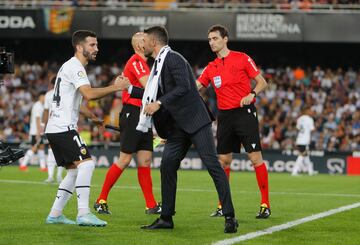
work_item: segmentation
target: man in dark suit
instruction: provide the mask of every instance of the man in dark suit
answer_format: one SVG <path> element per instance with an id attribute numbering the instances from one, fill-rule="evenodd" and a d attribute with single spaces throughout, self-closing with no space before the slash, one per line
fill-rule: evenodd
<path id="1" fill-rule="evenodd" d="M 160 218 L 151 224 L 141 228 L 146 229 L 173 229 L 174 226 L 172 217 L 175 213 L 175 205 L 177 178 L 177 171 L 190 146 L 194 144 L 202 161 L 206 166 L 215 184 L 220 199 L 223 205 L 223 210 L 225 218 L 225 233 L 233 233 L 237 232 L 238 222 L 235 217 L 228 180 L 217 158 L 214 141 L 211 129 L 211 123 L 213 118 L 199 94 L 191 67 L 184 57 L 175 51 L 170 50 L 166 56 L 161 70 L 157 101 L 147 104 L 143 112 L 154 117 L 155 128 L 159 131 L 159 135 L 167 139 L 164 149 L 161 164 L 161 178 L 162 210 Z M 168 45 L 168 35 L 166 29 L 160 26 L 154 26 L 145 30 L 145 43 L 144 47 L 146 56 L 156 58 L 162 48 Z M 143 90 L 135 87 L 131 87 L 130 94 L 135 97 L 142 97 Z"/>

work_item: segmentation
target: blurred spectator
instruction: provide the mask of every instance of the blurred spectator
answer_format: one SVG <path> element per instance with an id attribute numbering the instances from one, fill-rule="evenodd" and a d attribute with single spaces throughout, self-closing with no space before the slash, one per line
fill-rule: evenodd
<path id="1" fill-rule="evenodd" d="M 52 1 L 30 0 L 26 1 L 14 0 L 0 0 L 0 5 L 8 8 L 21 7 L 36 7 L 34 6 L 46 7 L 50 6 L 55 7 L 67 6 L 93 8 L 105 7 L 112 8 L 123 8 L 123 9 L 136 7 L 141 8 L 149 8 L 157 10 L 184 8 L 248 8 L 250 3 L 252 9 L 260 8 L 279 9 L 293 11 L 308 11 L 312 9 L 317 9 L 317 8 L 334 10 L 334 6 L 338 9 L 346 9 L 349 4 L 353 5 L 359 4 L 360 0 L 239 0 L 161 0 L 68 0 Z M 353 9 L 353 6 L 348 7 Z"/>

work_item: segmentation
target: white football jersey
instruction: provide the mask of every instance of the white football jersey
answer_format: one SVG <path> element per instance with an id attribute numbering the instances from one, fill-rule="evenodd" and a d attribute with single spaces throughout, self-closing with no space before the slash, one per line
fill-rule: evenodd
<path id="1" fill-rule="evenodd" d="M 45 109 L 50 110 L 53 98 L 54 89 L 52 89 L 48 91 L 45 95 L 44 106 L 44 111 Z"/>
<path id="2" fill-rule="evenodd" d="M 81 63 L 76 57 L 73 57 L 63 64 L 57 75 L 50 109 L 50 113 L 48 123 L 46 127 L 45 133 L 56 133 L 68 131 L 68 129 L 77 129 L 80 107 L 83 97 L 78 89 L 80 87 L 84 85 L 90 85 L 84 66 Z"/>
<path id="3" fill-rule="evenodd" d="M 314 122 L 313 118 L 307 115 L 301 115 L 297 120 L 297 129 L 299 130 L 296 141 L 296 145 L 308 145 L 310 144 L 311 136 L 311 131 L 313 131 L 315 129 Z"/>
<path id="4" fill-rule="evenodd" d="M 36 101 L 32 107 L 31 114 L 30 125 L 30 129 L 29 134 L 32 136 L 37 135 L 38 132 L 36 124 L 36 118 L 40 118 L 40 122 L 42 122 L 42 117 L 44 108 L 42 103 L 39 101 Z"/>

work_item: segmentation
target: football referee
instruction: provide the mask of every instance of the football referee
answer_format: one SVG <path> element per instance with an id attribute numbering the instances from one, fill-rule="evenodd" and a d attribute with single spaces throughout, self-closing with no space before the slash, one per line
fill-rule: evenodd
<path id="1" fill-rule="evenodd" d="M 219 159 L 229 179 L 230 169 L 230 165 L 232 161 L 232 152 L 240 152 L 241 143 L 246 151 L 251 162 L 255 169 L 258 184 L 261 194 L 260 210 L 255 218 L 268 218 L 271 214 L 270 209 L 268 185 L 268 175 L 267 168 L 262 158 L 258 119 L 256 109 L 254 105 L 257 95 L 267 87 L 267 83 L 256 66 L 253 60 L 245 53 L 229 50 L 227 46 L 228 38 L 228 31 L 226 27 L 219 25 L 213 25 L 208 32 L 208 39 L 211 50 L 218 55 L 216 59 L 208 64 L 200 76 L 197 81 L 198 88 L 206 87 L 211 83 L 216 93 L 217 99 L 217 104 L 219 111 L 218 115 L 217 138 L 217 151 L 219 155 Z M 217 210 L 211 214 L 212 217 L 223 216 L 220 202 Z M 256 85 L 253 89 L 251 85 L 251 79 L 256 80 Z"/>
<path id="2" fill-rule="evenodd" d="M 138 181 L 141 187 L 146 204 L 145 214 L 159 214 L 161 211 L 161 205 L 155 199 L 153 193 L 151 171 L 150 167 L 152 159 L 153 145 L 153 135 L 152 131 L 145 133 L 136 130 L 142 103 L 140 99 L 130 98 L 128 91 L 123 91 L 122 96 L 123 108 L 120 114 L 119 120 L 120 124 L 120 140 L 121 146 L 119 160 L 110 167 L 107 173 L 100 193 L 94 205 L 95 210 L 101 214 L 110 214 L 107 201 L 109 193 L 123 172 L 130 163 L 132 158 L 132 154 L 136 153 L 138 169 Z M 150 72 L 149 66 L 147 64 L 147 59 L 144 54 L 144 33 L 138 32 L 132 36 L 131 43 L 135 53 L 126 63 L 123 73 L 130 81 L 132 85 L 145 88 Z"/>

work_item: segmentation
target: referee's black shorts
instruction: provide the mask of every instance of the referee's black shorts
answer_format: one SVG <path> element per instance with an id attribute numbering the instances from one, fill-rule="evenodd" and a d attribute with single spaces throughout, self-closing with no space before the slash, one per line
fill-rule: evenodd
<path id="1" fill-rule="evenodd" d="M 125 153 L 131 154 L 141 150 L 153 151 L 153 134 L 151 129 L 146 133 L 136 130 L 137 125 L 139 120 L 140 111 L 140 107 L 129 104 L 124 104 L 123 108 L 119 116 L 120 130 L 120 150 Z"/>
<path id="2" fill-rule="evenodd" d="M 259 125 L 258 118 L 255 106 L 252 104 L 250 105 L 228 110 L 219 110 L 218 116 L 217 137 L 217 150 L 218 154 L 227 154 L 233 152 L 240 152 L 241 143 L 247 153 L 260 151 L 262 150 L 259 133 Z"/>

